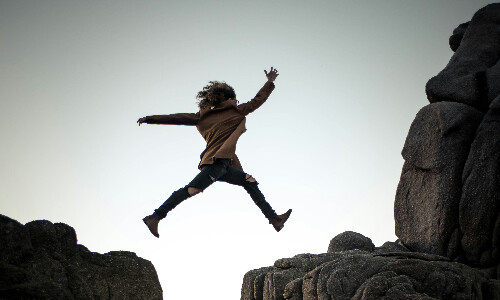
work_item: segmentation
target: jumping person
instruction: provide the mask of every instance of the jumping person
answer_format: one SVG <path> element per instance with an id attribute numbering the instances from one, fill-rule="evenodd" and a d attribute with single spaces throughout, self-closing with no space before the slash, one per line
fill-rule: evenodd
<path id="1" fill-rule="evenodd" d="M 179 125 L 187 125 L 196 126 L 198 130 L 206 142 L 206 147 L 200 156 L 201 160 L 198 166 L 200 172 L 189 184 L 173 193 L 153 214 L 146 216 L 143 220 L 153 235 L 159 238 L 158 227 L 159 221 L 166 217 L 167 213 L 183 201 L 203 191 L 215 181 L 221 181 L 240 186 L 244 188 L 278 233 L 291 214 L 291 209 L 281 215 L 276 214 L 258 187 L 258 182 L 250 175 L 244 172 L 235 152 L 238 139 L 246 130 L 245 126 L 246 116 L 261 106 L 271 94 L 275 86 L 274 82 L 278 75 L 278 71 L 271 66 L 269 73 L 265 70 L 267 81 L 251 101 L 238 105 L 234 89 L 224 82 L 212 81 L 197 94 L 199 113 L 181 113 L 166 115 L 157 115 L 140 118 L 136 123 Z"/>

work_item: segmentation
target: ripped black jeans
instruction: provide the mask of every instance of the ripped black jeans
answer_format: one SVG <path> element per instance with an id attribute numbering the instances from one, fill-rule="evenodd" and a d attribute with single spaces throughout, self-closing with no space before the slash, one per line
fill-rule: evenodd
<path id="1" fill-rule="evenodd" d="M 161 219 L 165 218 L 168 212 L 175 208 L 179 204 L 191 196 L 188 192 L 188 187 L 193 187 L 201 190 L 202 192 L 204 190 L 216 181 L 221 181 L 240 186 L 244 188 L 251 197 L 254 202 L 260 209 L 266 218 L 270 219 L 276 216 L 276 212 L 271 207 L 258 187 L 258 182 L 249 175 L 235 168 L 230 165 L 230 159 L 218 159 L 212 164 L 203 165 L 199 174 L 186 186 L 172 193 L 172 194 L 155 212 L 159 217 Z"/>

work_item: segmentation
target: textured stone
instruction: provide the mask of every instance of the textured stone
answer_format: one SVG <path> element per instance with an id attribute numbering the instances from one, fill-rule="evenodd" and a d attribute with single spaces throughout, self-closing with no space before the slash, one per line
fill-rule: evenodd
<path id="1" fill-rule="evenodd" d="M 388 257 L 409 258 L 416 259 L 424 261 L 450 261 L 450 259 L 449 258 L 438 255 L 426 253 L 418 252 L 391 252 L 393 253 L 389 253 L 375 254 L 375 256 Z"/>
<path id="2" fill-rule="evenodd" d="M 412 251 L 425 252 L 446 256 L 457 252 L 458 243 L 455 238 L 453 247 L 449 250 L 449 243 L 455 230 L 459 227 L 458 222 L 458 212 L 462 189 L 462 173 L 475 132 L 483 114 L 469 106 L 458 103 L 441 102 L 428 105 L 419 111 L 410 128 L 402 153 L 405 160 L 401 177 L 397 190 L 394 208 L 396 234 L 402 243 Z"/>
<path id="3" fill-rule="evenodd" d="M 0 299 L 158 299 L 162 299 L 162 292 L 154 266 L 148 261 L 138 257 L 134 253 L 123 251 L 100 254 L 88 251 L 84 246 L 77 244 L 76 234 L 73 228 L 63 223 L 53 223 L 46 220 L 33 221 L 23 225 L 16 221 L 0 214 Z"/>
<path id="4" fill-rule="evenodd" d="M 20 223 L 7 217 L 0 215 L 0 236 L 0 257 L 2 261 L 12 264 L 18 264 L 22 261 L 29 259 L 29 257 L 33 255 L 33 247 L 30 238 L 29 231 Z"/>
<path id="5" fill-rule="evenodd" d="M 332 253 L 328 253 L 324 254 L 303 254 L 297 255 L 291 258 L 278 259 L 274 264 L 274 269 L 267 273 L 264 280 L 263 299 L 297 299 L 301 297 L 302 291 L 298 288 L 302 286 L 302 281 L 298 282 L 304 274 L 310 271 L 320 265 L 331 260 L 338 258 L 340 254 Z M 286 294 L 288 298 L 284 298 Z M 291 282 L 295 282 L 292 285 Z"/>
<path id="6" fill-rule="evenodd" d="M 263 299 L 264 282 L 265 276 L 268 272 L 270 272 L 276 268 L 273 267 L 265 267 L 253 270 L 248 272 L 244 275 L 243 282 L 241 290 L 241 299 L 248 300 L 252 300 Z"/>
<path id="7" fill-rule="evenodd" d="M 500 286 L 500 281 L 496 279 L 495 269 L 491 272 L 485 272 L 460 263 L 451 262 L 448 258 L 433 254 L 414 252 L 396 252 L 379 254 L 358 250 L 319 254 L 301 254 L 293 257 L 277 260 L 273 266 L 250 271 L 245 276 L 242 289 L 251 292 L 242 294 L 241 300 L 265 300 L 276 299 L 299 300 L 328 299 L 352 299 L 357 300 L 380 299 L 455 299 L 500 300 L 500 296 L 497 292 Z M 264 281 L 255 285 L 255 279 L 264 277 Z"/>
<path id="8" fill-rule="evenodd" d="M 53 223 L 49 221 L 45 220 L 37 220 L 25 224 L 25 228 L 27 228 L 30 236 L 31 242 L 34 248 L 38 250 L 38 252 L 44 252 L 47 256 L 61 257 L 61 246 L 57 238 L 56 233 L 56 229 Z M 76 240 L 75 243 L 76 246 Z"/>
<path id="9" fill-rule="evenodd" d="M 481 9 L 474 15 L 460 41 L 455 53 L 445 68 L 436 76 L 430 79 L 426 86 L 427 97 L 431 103 L 445 101 L 464 103 L 474 107 L 482 111 L 486 110 L 489 104 L 498 94 L 500 90 L 498 77 L 491 78 L 498 75 L 500 55 L 500 3 L 495 3 L 487 6 Z M 489 69 L 497 65 L 493 71 Z M 459 36 L 455 37 L 451 39 L 459 39 Z M 456 45 L 455 40 L 452 45 Z M 457 33 L 459 35 L 460 28 Z"/>
<path id="10" fill-rule="evenodd" d="M 417 284 L 414 279 L 404 275 L 399 275 L 392 271 L 387 271 L 375 275 L 364 282 L 357 290 L 355 295 L 350 299 L 355 300 L 382 299 L 392 299 L 396 300 L 401 299 L 417 299 L 426 300 L 435 299 L 425 294 L 417 292 L 414 288 Z"/>
<path id="11" fill-rule="evenodd" d="M 334 237 L 330 242 L 328 249 L 328 253 L 345 251 L 357 249 L 367 251 L 373 251 L 375 247 L 373 243 L 370 238 L 364 236 L 358 233 L 350 231 L 346 231 Z"/>
<path id="12" fill-rule="evenodd" d="M 310 254 L 303 257 L 299 256 L 289 259 L 285 259 L 288 263 L 284 265 L 286 269 L 275 265 L 266 276 L 266 281 L 274 280 L 278 277 L 281 286 L 288 279 L 284 289 L 264 290 L 262 298 L 241 298 L 245 299 L 283 299 L 294 300 L 333 299 L 352 299 L 357 300 L 380 299 L 468 299 L 487 300 L 500 299 L 500 295 L 496 294 L 499 286 L 500 281 L 490 278 L 483 272 L 462 264 L 450 262 L 446 258 L 423 253 L 394 253 L 390 255 L 375 255 L 371 253 L 360 251 L 347 251 L 328 254 L 319 254 L 317 258 Z M 305 258 L 311 262 L 323 262 L 311 270 L 307 268 L 292 267 Z M 308 263 L 298 265 L 312 267 Z"/>
<path id="13" fill-rule="evenodd" d="M 241 300 L 284 299 L 286 293 L 288 299 L 300 299 L 302 294 L 301 287 L 302 281 L 300 280 L 304 274 L 324 263 L 340 257 L 338 253 L 326 253 L 322 254 L 300 254 L 290 258 L 285 258 L 277 260 L 272 267 L 266 267 L 249 271 L 245 274 L 241 291 Z M 356 253 L 361 253 L 361 251 L 354 251 Z M 353 251 L 348 251 L 348 253 L 352 253 Z"/>
<path id="14" fill-rule="evenodd" d="M 302 277 L 304 274 L 297 269 L 294 268 L 290 269 L 278 269 L 271 272 L 267 273 L 265 277 L 263 295 L 263 299 L 270 300 L 284 300 L 284 294 L 285 288 L 289 282 L 291 282 Z"/>
<path id="15" fill-rule="evenodd" d="M 291 300 L 301 300 L 303 299 L 302 294 L 302 286 L 303 280 L 302 278 L 298 278 L 294 280 L 293 280 L 286 285 L 283 293 L 284 299 Z"/>
<path id="16" fill-rule="evenodd" d="M 487 91 L 487 97 L 490 102 L 491 99 L 491 101 L 495 99 L 499 94 L 500 96 L 500 61 L 498 61 L 495 65 L 490 68 L 486 70 L 486 83 L 488 88 Z"/>
<path id="17" fill-rule="evenodd" d="M 500 297 L 500 281 L 498 280 L 490 280 L 483 284 L 483 291 L 482 289 L 484 299 L 499 299 Z"/>
<path id="18" fill-rule="evenodd" d="M 463 174 L 463 191 L 460 206 L 460 228 L 463 235 L 461 242 L 463 248 L 469 261 L 479 262 L 484 266 L 493 266 L 500 263 L 500 149 L 500 95 L 492 103 L 489 110 L 480 124 L 469 154 Z"/>
<path id="19" fill-rule="evenodd" d="M 451 48 L 454 53 L 457 50 L 460 45 L 466 30 L 469 26 L 469 22 L 465 22 L 467 23 L 460 24 L 457 28 L 454 29 L 452 36 L 450 36 L 449 41 L 450 48 Z"/>
<path id="20" fill-rule="evenodd" d="M 374 252 L 377 254 L 389 253 L 398 252 L 409 252 L 410 250 L 406 247 L 398 240 L 399 241 L 394 242 L 386 241 L 382 246 L 378 247 L 375 248 Z"/>

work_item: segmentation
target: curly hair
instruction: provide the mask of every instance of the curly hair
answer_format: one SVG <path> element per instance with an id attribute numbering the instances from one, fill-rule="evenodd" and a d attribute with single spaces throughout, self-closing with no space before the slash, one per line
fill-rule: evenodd
<path id="1" fill-rule="evenodd" d="M 214 81 L 209 81 L 209 84 L 204 87 L 202 91 L 198 92 L 197 97 L 198 101 L 197 103 L 200 109 L 212 107 L 217 105 L 220 103 L 225 101 L 229 99 L 236 99 L 236 95 L 234 89 L 230 86 L 224 82 Z"/>

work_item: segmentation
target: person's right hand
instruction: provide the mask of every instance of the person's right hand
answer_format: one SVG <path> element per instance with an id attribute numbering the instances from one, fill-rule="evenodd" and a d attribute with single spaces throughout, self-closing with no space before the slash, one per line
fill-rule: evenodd
<path id="1" fill-rule="evenodd" d="M 270 82 L 274 82 L 274 81 L 277 77 L 279 75 L 277 69 L 273 69 L 273 67 L 272 66 L 269 72 L 269 74 L 265 69 L 264 71 L 266 75 L 266 76 Z"/>
<path id="2" fill-rule="evenodd" d="M 139 119 L 138 120 L 137 122 L 139 126 L 143 123 L 145 122 L 146 118 L 147 117 L 143 117 Z"/>

